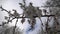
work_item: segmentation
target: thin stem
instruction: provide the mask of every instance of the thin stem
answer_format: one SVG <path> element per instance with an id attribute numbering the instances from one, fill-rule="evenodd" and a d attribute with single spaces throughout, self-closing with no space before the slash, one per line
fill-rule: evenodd
<path id="1" fill-rule="evenodd" d="M 43 34 L 43 23 L 41 19 L 42 18 L 39 18 L 41 22 L 41 24 L 42 34 Z"/>
<path id="2" fill-rule="evenodd" d="M 13 30 L 13 34 L 15 34 L 15 30 L 17 25 L 18 19 L 19 18 L 17 18 L 14 29 Z"/>
<path id="3" fill-rule="evenodd" d="M 49 17 L 47 18 L 46 29 L 46 34 L 48 34 L 49 29 L 48 28 Z"/>

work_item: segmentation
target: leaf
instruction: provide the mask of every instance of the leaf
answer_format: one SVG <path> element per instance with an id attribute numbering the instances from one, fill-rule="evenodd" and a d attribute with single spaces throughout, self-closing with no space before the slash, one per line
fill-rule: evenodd
<path id="1" fill-rule="evenodd" d="M 8 20 L 8 18 L 9 17 L 5 16 L 5 19 Z"/>
<path id="2" fill-rule="evenodd" d="M 47 11 L 48 10 L 44 9 L 43 10 L 46 16 Z"/>
<path id="3" fill-rule="evenodd" d="M 13 14 L 9 14 L 10 18 L 11 17 L 15 16 Z"/>
<path id="4" fill-rule="evenodd" d="M 1 23 L 0 26 L 2 26 Z"/>
<path id="5" fill-rule="evenodd" d="M 22 18 L 21 23 L 23 24 L 25 22 L 25 18 Z"/>
<path id="6" fill-rule="evenodd" d="M 2 26 L 3 26 L 8 23 L 6 22 L 2 22 Z"/>
<path id="7" fill-rule="evenodd" d="M 13 8 L 14 14 L 13 12 L 14 17 L 19 17 L 20 15 L 21 14 L 17 13 L 18 12 L 14 9 Z"/>
<path id="8" fill-rule="evenodd" d="M 8 22 L 12 22 L 12 20 L 8 20 Z"/>
<path id="9" fill-rule="evenodd" d="M 28 20 L 28 21 L 30 25 L 30 20 Z"/>
<path id="10" fill-rule="evenodd" d="M 0 9 L 1 7 L 1 11 L 5 10 L 3 9 L 1 5 Z"/>
<path id="11" fill-rule="evenodd" d="M 20 3 L 18 4 L 22 6 L 24 4 Z"/>

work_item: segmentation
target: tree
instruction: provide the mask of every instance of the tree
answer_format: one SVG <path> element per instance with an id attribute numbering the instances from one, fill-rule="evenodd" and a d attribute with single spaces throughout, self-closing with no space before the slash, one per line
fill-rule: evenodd
<path id="1" fill-rule="evenodd" d="M 49 10 L 51 15 L 55 15 L 55 17 L 54 17 L 54 27 L 52 29 L 54 29 L 54 31 L 51 32 L 54 32 L 54 34 L 57 34 L 58 33 L 58 28 L 60 25 L 59 25 L 59 20 L 60 18 L 59 17 L 60 17 L 60 0 L 49 0 L 46 3 L 45 7 L 49 7 Z M 53 33 L 50 33 L 53 34 Z M 59 19 L 58 18 L 59 18 Z M 55 27 L 55 28 L 54 28 Z M 49 30 L 48 30 L 49 31 Z M 49 33 L 48 34 L 49 34 Z"/>
<path id="2" fill-rule="evenodd" d="M 60 13 L 47 15 L 46 13 L 48 12 L 44 9 L 44 11 L 45 15 L 42 15 L 42 10 L 38 8 L 40 7 L 34 7 L 32 3 L 29 3 L 29 6 L 26 6 L 26 0 L 23 0 L 23 3 L 19 3 L 21 9 L 23 9 L 23 14 L 16 13 L 18 12 L 14 9 L 12 9 L 14 12 L 12 15 L 11 11 L 8 11 L 1 6 L 0 9 L 1 7 L 1 11 L 4 11 L 8 13 L 9 17 L 7 16 L 5 16 L 5 18 L 7 21 L 7 22 L 3 22 L 3 24 L 1 25 L 0 26 L 4 26 L 4 25 L 9 23 L 9 22 L 12 23 L 12 20 L 17 19 L 15 25 L 13 29 L 13 34 L 15 34 L 15 32 L 17 25 L 16 25 L 18 21 L 18 19 L 22 18 L 21 23 L 23 24 L 25 22 L 25 18 L 29 18 L 28 21 L 31 26 L 32 27 L 28 30 L 34 30 L 34 27 L 36 23 L 36 17 L 38 17 L 40 19 L 41 23 L 41 27 L 42 31 L 41 34 L 45 34 L 47 33 L 48 34 L 48 33 L 51 34 L 50 32 L 49 32 L 51 28 L 48 26 L 48 22 L 51 20 L 49 19 L 51 16 L 55 18 L 55 21 L 57 21 L 56 18 L 57 20 L 56 15 Z M 46 32 L 44 33 L 43 29 L 43 25 L 44 26 L 42 22 L 41 17 L 48 17 L 47 20 L 45 27 L 46 25 Z M 55 5 L 53 5 L 53 3 L 56 3 L 54 2 L 53 1 L 51 5 L 51 3 L 48 2 L 47 4 L 50 8 L 50 6 L 54 6 L 55 7 Z M 58 9 L 54 8 L 54 9 L 49 9 L 52 11 L 56 10 L 55 9 L 57 10 L 60 11 Z M 50 11 L 50 13 L 51 13 L 51 12 Z M 23 16 L 20 16 L 21 15 Z"/>
<path id="3" fill-rule="evenodd" d="M 45 5 L 49 6 L 54 7 L 60 7 L 60 0 L 49 0 L 45 3 L 48 3 Z"/>

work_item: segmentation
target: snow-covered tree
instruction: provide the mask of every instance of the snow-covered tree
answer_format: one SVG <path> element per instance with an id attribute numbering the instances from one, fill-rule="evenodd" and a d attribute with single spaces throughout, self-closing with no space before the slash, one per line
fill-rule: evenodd
<path id="1" fill-rule="evenodd" d="M 29 32 L 30 30 L 34 30 L 35 27 L 34 27 L 36 23 L 36 18 L 38 17 L 40 19 L 41 23 L 41 33 L 40 30 L 38 34 L 56 34 L 57 30 L 56 32 L 56 29 L 59 24 L 60 10 L 59 5 L 60 7 L 60 1 L 58 0 L 51 0 L 47 1 L 45 6 L 43 6 L 49 8 L 49 12 L 46 11 L 48 10 L 43 9 L 43 10 L 45 14 L 44 16 L 41 9 L 38 9 L 41 7 L 37 7 L 33 6 L 33 3 L 29 3 L 28 7 L 27 5 L 26 7 L 26 0 L 23 0 L 23 3 L 19 3 L 20 7 L 23 11 L 23 12 L 24 13 L 20 14 L 16 11 L 18 10 L 12 9 L 12 11 L 9 11 L 5 9 L 1 6 L 0 7 L 1 11 L 4 11 L 8 13 L 8 16 L 5 16 L 6 22 L 3 21 L 1 26 L 0 24 L 0 26 L 4 27 L 6 24 L 12 23 L 13 20 L 16 19 L 16 22 L 14 28 L 13 26 L 11 31 L 10 30 L 10 28 L 7 29 L 7 27 L 3 34 L 22 34 L 22 32 L 17 31 L 19 32 L 15 31 L 19 29 L 15 29 L 17 28 L 17 23 L 20 18 L 22 18 L 21 23 L 23 24 L 24 23 L 26 19 L 24 18 L 28 18 L 28 22 L 31 26 L 30 25 L 31 29 L 30 27 Z M 47 17 L 47 21 L 45 22 L 45 26 L 43 23 L 41 19 L 41 17 Z M 53 17 L 54 21 L 52 22 L 54 22 L 52 27 L 49 27 L 49 23 L 52 19 Z M 45 32 L 43 29 L 44 25 L 45 27 Z M 14 13 L 13 14 L 10 12 L 14 11 Z M 46 14 L 49 13 L 50 13 L 50 15 Z M 13 31 L 12 32 L 13 33 L 8 33 L 10 32 Z M 21 15 L 22 15 L 22 16 L 21 17 Z M 52 18 L 51 19 L 51 17 L 52 17 Z M 53 29 L 54 29 L 54 30 L 53 31 Z"/>

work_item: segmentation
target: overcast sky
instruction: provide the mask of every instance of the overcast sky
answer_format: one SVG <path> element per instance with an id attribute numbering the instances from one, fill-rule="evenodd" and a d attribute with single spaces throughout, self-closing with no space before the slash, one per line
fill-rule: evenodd
<path id="1" fill-rule="evenodd" d="M 9 11 L 10 9 L 12 12 L 12 9 L 16 9 L 18 12 L 19 13 L 21 14 L 23 11 L 19 6 L 19 4 L 17 4 L 21 2 L 22 4 L 22 0 L 0 0 L 0 7 L 2 4 L 3 8 L 4 8 Z M 20 21 L 22 19 L 19 19 L 17 26 L 18 27 L 22 30 L 24 29 L 24 33 L 27 34 L 36 34 L 40 31 L 38 30 L 41 30 L 41 24 L 38 18 L 36 18 L 37 21 L 35 22 L 37 22 L 35 26 L 35 29 L 33 31 L 29 31 L 27 30 L 31 27 L 30 26 L 27 21 L 27 18 L 24 24 L 21 24 Z M 39 6 L 44 6 L 44 5 L 47 0 L 26 0 L 26 4 L 29 5 L 30 1 L 31 2 L 34 4 L 32 5 L 37 7 L 37 6 L 41 7 Z M 9 15 L 5 12 L 0 11 L 0 24 L 3 20 L 4 22 L 4 16 L 8 16 Z M 43 23 L 47 20 L 46 19 L 44 16 L 43 19 L 42 17 Z M 9 26 L 14 25 L 15 21 L 14 19 L 12 25 L 11 23 L 8 25 L 11 25 Z"/>

